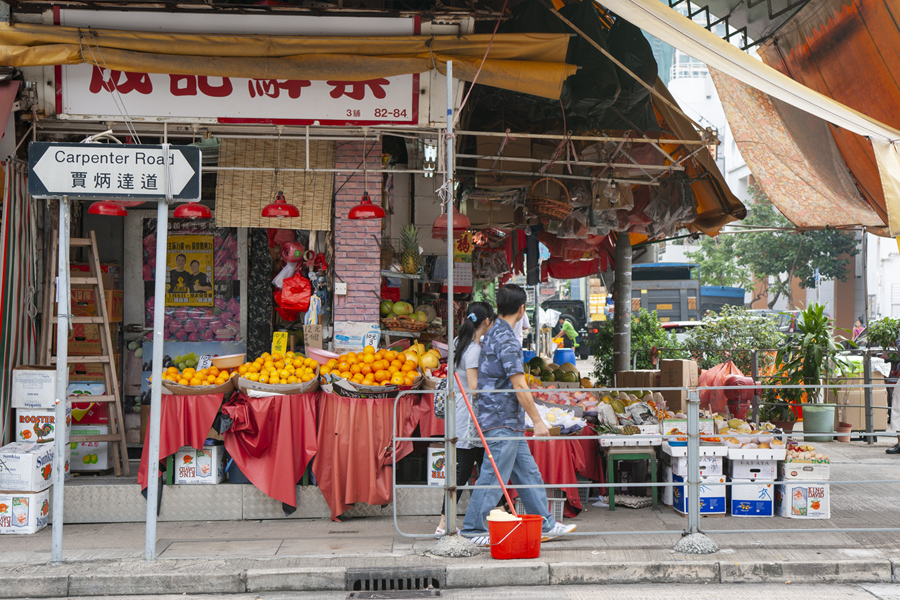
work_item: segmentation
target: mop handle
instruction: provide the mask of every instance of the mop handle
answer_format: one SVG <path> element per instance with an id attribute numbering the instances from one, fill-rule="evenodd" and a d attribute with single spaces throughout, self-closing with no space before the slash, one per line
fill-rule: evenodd
<path id="1" fill-rule="evenodd" d="M 475 416 L 472 406 L 459 377 L 458 371 L 454 371 L 454 376 L 460 392 L 465 402 L 476 429 L 485 449 L 485 454 L 489 459 L 506 500 L 514 517 L 519 517 L 519 516 L 509 495 L 507 488 L 495 463 L 489 446 L 486 441 L 481 428 Z"/>

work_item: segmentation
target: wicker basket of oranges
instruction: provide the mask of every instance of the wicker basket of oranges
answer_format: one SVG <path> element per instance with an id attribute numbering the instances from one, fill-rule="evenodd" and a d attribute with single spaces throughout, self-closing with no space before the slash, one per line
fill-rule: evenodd
<path id="1" fill-rule="evenodd" d="M 319 364 L 313 359 L 291 352 L 287 352 L 283 355 L 279 353 L 264 353 L 252 362 L 245 363 L 235 370 L 239 377 L 237 384 L 238 389 L 242 391 L 255 390 L 287 395 L 291 394 L 312 392 L 318 390 L 319 380 Z"/>
<path id="2" fill-rule="evenodd" d="M 375 350 L 373 346 L 368 346 L 361 352 L 348 352 L 328 361 L 320 370 L 323 381 L 330 382 L 342 381 L 346 383 L 341 386 L 344 390 L 354 390 L 364 394 L 381 395 L 386 391 L 397 391 L 407 389 L 417 389 L 421 386 L 423 378 L 416 360 L 412 360 L 404 353 L 391 350 Z"/>
<path id="3" fill-rule="evenodd" d="M 227 369 L 222 369 L 212 366 L 206 369 L 196 370 L 192 368 L 187 368 L 181 371 L 176 367 L 170 367 L 162 373 L 162 387 L 169 393 L 175 395 L 198 395 L 228 393 L 233 391 L 232 372 Z"/>

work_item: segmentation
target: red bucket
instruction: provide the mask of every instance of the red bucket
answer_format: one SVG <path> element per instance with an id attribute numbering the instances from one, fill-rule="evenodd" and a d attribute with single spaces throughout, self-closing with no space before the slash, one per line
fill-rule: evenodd
<path id="1" fill-rule="evenodd" d="M 539 515 L 520 515 L 520 521 L 488 521 L 491 547 L 491 556 L 495 559 L 511 559 L 538 558 L 540 554 L 540 546 L 542 535 L 543 518 Z"/>

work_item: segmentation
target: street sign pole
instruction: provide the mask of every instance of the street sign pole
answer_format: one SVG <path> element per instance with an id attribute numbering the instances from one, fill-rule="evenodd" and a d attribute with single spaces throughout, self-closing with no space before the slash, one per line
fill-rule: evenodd
<path id="1" fill-rule="evenodd" d="M 64 514 L 64 494 L 65 466 L 67 455 L 65 433 L 67 429 L 66 425 L 68 374 L 68 347 L 69 319 L 71 312 L 71 297 L 69 277 L 69 268 L 70 207 L 68 197 L 64 196 L 59 200 L 59 226 L 57 292 L 57 347 L 54 449 L 52 472 L 53 491 L 52 500 L 51 561 L 57 563 L 62 561 Z"/>

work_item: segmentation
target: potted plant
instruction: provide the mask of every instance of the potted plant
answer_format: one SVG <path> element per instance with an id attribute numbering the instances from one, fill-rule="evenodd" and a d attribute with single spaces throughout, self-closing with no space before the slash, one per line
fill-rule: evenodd
<path id="1" fill-rule="evenodd" d="M 824 304 L 811 304 L 798 315 L 796 332 L 787 338 L 783 346 L 776 355 L 775 364 L 776 371 L 774 381 L 778 385 L 804 386 L 778 390 L 778 397 L 793 404 L 805 404 L 802 409 L 804 424 L 804 438 L 811 441 L 831 441 L 832 435 L 809 437 L 809 433 L 833 433 L 835 405 L 826 402 L 826 397 L 821 388 L 817 387 L 823 380 L 827 381 L 836 370 L 848 371 L 852 368 L 849 362 L 841 356 L 842 348 L 835 339 L 833 321 L 824 311 Z"/>

